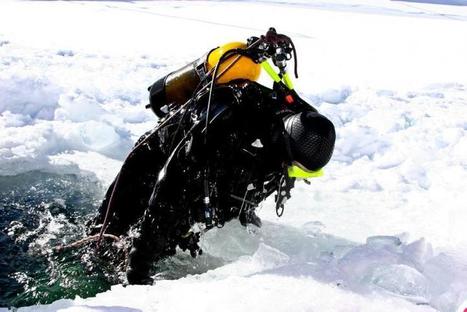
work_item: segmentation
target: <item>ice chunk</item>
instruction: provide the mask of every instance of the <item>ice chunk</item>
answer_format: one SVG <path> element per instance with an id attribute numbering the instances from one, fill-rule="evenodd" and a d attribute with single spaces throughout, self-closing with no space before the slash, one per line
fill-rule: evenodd
<path id="1" fill-rule="evenodd" d="M 12 113 L 9 111 L 4 111 L 0 116 L 0 127 L 21 127 L 30 124 L 32 121 L 31 117 L 27 115 L 17 114 Z"/>
<path id="2" fill-rule="evenodd" d="M 351 93 L 351 89 L 347 86 L 343 86 L 342 88 L 338 89 L 330 89 L 326 90 L 319 94 L 320 99 L 325 102 L 333 104 L 338 104 L 342 103 L 349 97 Z"/>
<path id="3" fill-rule="evenodd" d="M 285 264 L 289 261 L 290 257 L 284 253 L 283 253 L 276 249 L 262 243 L 261 242 L 258 249 L 253 256 L 252 260 L 261 266 L 263 270 L 266 269 L 271 269 Z"/>
<path id="4" fill-rule="evenodd" d="M 100 105 L 98 101 L 94 98 L 88 95 L 83 94 L 79 92 L 76 92 L 65 95 L 61 95 L 58 102 L 60 107 L 56 109 L 55 114 L 55 119 L 58 120 L 84 121 L 91 120 L 97 120 L 101 119 L 106 112 Z"/>
<path id="5" fill-rule="evenodd" d="M 376 286 L 395 295 L 421 303 L 429 302 L 430 298 L 428 289 L 429 287 L 429 283 L 426 277 L 422 275 L 419 271 L 409 266 L 401 264 L 393 264 L 395 265 L 382 266 L 375 269 L 371 277 L 371 283 Z"/>
<path id="6" fill-rule="evenodd" d="M 416 241 L 410 244 L 403 247 L 403 255 L 407 260 L 412 263 L 417 267 L 421 267 L 425 264 L 427 260 L 433 257 L 433 251 L 431 245 L 422 238 L 422 239 Z"/>
<path id="7" fill-rule="evenodd" d="M 36 76 L 28 74 L 22 75 L 18 74 L 13 76 L 4 78 L 0 77 L 0 113 L 8 111 L 14 114 L 19 114 L 33 118 L 50 120 L 53 119 L 54 111 L 57 106 L 59 95 L 61 91 L 59 87 L 50 82 L 47 78 L 40 76 Z"/>
<path id="8" fill-rule="evenodd" d="M 348 280 L 352 282 L 365 282 L 367 278 L 375 268 L 382 266 L 389 266 L 397 264 L 400 262 L 400 258 L 399 250 L 401 243 L 399 238 L 390 236 L 376 236 L 368 238 L 366 245 L 358 246 L 352 249 L 339 260 L 338 263 L 340 269 Z"/>
<path id="9" fill-rule="evenodd" d="M 113 144 L 119 141 L 120 137 L 116 132 L 113 127 L 104 123 L 100 122 L 93 121 L 89 121 L 81 125 L 79 129 L 79 135 L 83 143 L 88 149 L 96 151 L 100 151 Z"/>
<path id="10" fill-rule="evenodd" d="M 391 236 L 373 236 L 367 238 L 367 245 L 374 248 L 380 248 L 388 246 L 400 246 L 402 243 L 399 237 Z"/>
<path id="11" fill-rule="evenodd" d="M 244 255 L 253 255 L 259 246 L 259 242 L 257 238 L 252 235 L 250 235 L 240 223 L 236 221 L 229 222 L 221 229 L 214 229 L 209 231 L 201 237 L 200 245 L 203 250 L 212 256 L 221 258 L 221 259 L 233 261 Z"/>
<path id="12" fill-rule="evenodd" d="M 325 227 L 325 226 L 322 222 L 318 221 L 312 221 L 305 223 L 302 227 L 303 231 L 308 235 L 310 236 L 314 236 L 322 232 L 322 231 Z"/>

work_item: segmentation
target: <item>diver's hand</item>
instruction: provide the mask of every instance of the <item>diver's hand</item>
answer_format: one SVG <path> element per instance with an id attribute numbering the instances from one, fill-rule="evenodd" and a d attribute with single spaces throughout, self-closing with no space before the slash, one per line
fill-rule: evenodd
<path id="1" fill-rule="evenodd" d="M 139 272 L 141 271 L 134 269 L 136 268 L 129 268 L 126 273 L 127 279 L 129 285 L 152 285 L 154 281 L 153 280 L 152 278 L 148 276 L 147 272 Z"/>

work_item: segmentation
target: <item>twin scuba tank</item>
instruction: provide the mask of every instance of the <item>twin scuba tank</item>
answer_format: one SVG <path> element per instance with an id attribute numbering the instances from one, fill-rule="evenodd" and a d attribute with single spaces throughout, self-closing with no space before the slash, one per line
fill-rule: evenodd
<path id="1" fill-rule="evenodd" d="M 150 102 L 146 107 L 151 109 L 160 119 L 167 115 L 171 107 L 177 107 L 184 104 L 192 98 L 206 80 L 206 76 L 215 68 L 220 59 L 227 51 L 235 49 L 246 49 L 246 43 L 232 42 L 214 49 L 202 57 L 173 72 L 158 80 L 148 88 Z M 236 79 L 247 79 L 255 82 L 259 77 L 261 70 L 261 66 L 245 56 L 232 56 L 219 64 L 218 73 L 216 84 L 224 84 Z"/>

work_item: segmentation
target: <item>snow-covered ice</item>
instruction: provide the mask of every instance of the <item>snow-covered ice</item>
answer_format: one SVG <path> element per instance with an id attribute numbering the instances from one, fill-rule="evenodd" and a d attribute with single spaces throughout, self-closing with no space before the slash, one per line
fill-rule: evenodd
<path id="1" fill-rule="evenodd" d="M 467 6 L 441 5 L 413 1 L 359 0 L 343 1 L 265 0 L 261 1 L 39 1 L 1 2 L 0 10 L 0 175 L 12 175 L 32 170 L 87 174 L 108 185 L 135 140 L 155 124 L 156 118 L 143 107 L 147 102 L 147 87 L 159 77 L 200 56 L 211 48 L 223 43 L 264 33 L 270 25 L 293 38 L 297 45 L 300 79 L 296 81 L 297 90 L 335 123 L 337 130 L 336 150 L 323 178 L 297 186 L 282 218 L 276 218 L 271 199 L 263 205 L 260 215 L 265 222 L 263 228 L 246 230 L 233 221 L 221 230 L 209 231 L 201 241 L 206 254 L 193 261 L 207 268 L 202 272 L 170 280 L 161 278 L 152 286 L 118 286 L 93 298 L 58 301 L 50 305 L 23 308 L 19 311 L 215 311 L 220 310 L 291 311 L 458 311 L 467 299 L 467 186 Z"/>

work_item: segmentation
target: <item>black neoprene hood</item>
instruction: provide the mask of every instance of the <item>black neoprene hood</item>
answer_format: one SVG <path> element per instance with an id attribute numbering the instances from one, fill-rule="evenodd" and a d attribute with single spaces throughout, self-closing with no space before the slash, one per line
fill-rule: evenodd
<path id="1" fill-rule="evenodd" d="M 297 162 L 306 169 L 311 170 L 318 170 L 325 166 L 331 158 L 334 148 L 336 135 L 334 126 L 330 120 L 317 112 L 308 111 L 292 115 L 285 119 L 285 128 L 289 136 L 290 146 L 293 160 Z"/>

